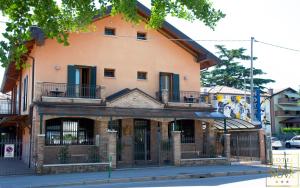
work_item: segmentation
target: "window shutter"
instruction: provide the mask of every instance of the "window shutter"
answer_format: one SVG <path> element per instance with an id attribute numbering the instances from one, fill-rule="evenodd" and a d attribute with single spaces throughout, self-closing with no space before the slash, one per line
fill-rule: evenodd
<path id="1" fill-rule="evenodd" d="M 158 95 L 160 100 L 162 100 L 162 91 L 163 81 L 162 72 L 160 72 L 159 75 L 159 91 Z"/>
<path id="2" fill-rule="evenodd" d="M 68 69 L 67 82 L 67 95 L 68 97 L 75 96 L 75 79 L 76 75 L 75 74 L 76 70 L 74 65 L 68 65 Z"/>
<path id="3" fill-rule="evenodd" d="M 173 101 L 175 102 L 179 102 L 180 100 L 180 89 L 179 85 L 180 87 L 179 82 L 179 74 L 173 74 L 173 80 L 172 84 L 173 92 Z"/>
<path id="4" fill-rule="evenodd" d="M 97 94 L 96 81 L 96 69 L 97 71 L 96 67 L 91 67 L 91 72 L 90 76 L 91 74 L 90 81 L 90 90 L 91 98 L 95 98 Z M 99 90 L 98 92 L 100 92 Z"/>

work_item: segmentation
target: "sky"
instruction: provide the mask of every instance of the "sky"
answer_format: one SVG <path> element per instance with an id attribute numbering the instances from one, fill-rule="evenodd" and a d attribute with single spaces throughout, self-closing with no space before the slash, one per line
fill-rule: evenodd
<path id="1" fill-rule="evenodd" d="M 254 37 L 256 40 L 294 49 L 300 50 L 300 26 L 299 22 L 300 16 L 300 0 L 211 0 L 215 8 L 222 10 L 227 16 L 217 23 L 215 30 L 210 29 L 199 21 L 190 22 L 174 18 L 168 17 L 167 20 L 172 24 L 190 37 L 195 40 L 214 40 L 212 41 L 197 41 L 203 46 L 212 52 L 216 54 L 215 45 L 224 45 L 228 48 L 238 48 L 242 47 L 249 50 L 246 52 L 250 55 L 250 38 Z M 265 86 L 276 90 L 288 87 L 291 87 L 297 90 L 300 89 L 300 51 L 297 52 L 274 47 L 255 42 L 253 49 L 254 56 L 258 58 L 254 63 L 254 67 L 262 69 L 266 74 L 261 77 L 270 78 L 277 82 Z M 240 42 L 222 42 L 222 40 L 249 40 Z M 4 69 L 0 67 L 0 80 L 2 83 Z M 0 23 L 0 33 L 4 31 L 4 24 Z M 150 0 L 141 0 L 142 3 L 149 5 Z M 250 61 L 242 63 L 246 66 L 250 66 Z M 0 16 L 0 22 L 7 19 Z M 3 40 L 2 36 L 0 36 L 0 40 Z"/>

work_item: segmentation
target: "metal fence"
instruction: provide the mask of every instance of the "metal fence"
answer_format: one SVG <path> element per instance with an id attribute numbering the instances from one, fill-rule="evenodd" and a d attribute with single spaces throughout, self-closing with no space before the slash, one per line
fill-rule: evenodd
<path id="1" fill-rule="evenodd" d="M 224 142 L 223 135 L 219 136 L 216 136 L 208 139 L 204 134 L 204 138 L 200 140 L 192 139 L 188 137 L 182 137 L 181 154 L 181 158 L 183 159 L 204 158 L 219 158 L 224 156 Z M 195 140 L 194 141 L 194 142 L 191 141 Z"/>
<path id="2" fill-rule="evenodd" d="M 43 82 L 45 83 L 40 83 L 41 85 L 41 96 L 56 97 L 61 97 L 80 98 L 89 98 L 100 99 L 101 97 L 101 86 L 91 85 L 81 85 L 62 83 L 57 83 Z"/>
<path id="3" fill-rule="evenodd" d="M 7 114 L 5 115 L 9 114 L 12 114 L 12 104 L 13 104 L 11 99 L 0 99 L 0 114 Z"/>
<path id="4" fill-rule="evenodd" d="M 15 175 L 30 174 L 34 172 L 34 170 L 30 168 L 30 161 L 31 155 L 30 157 L 30 152 L 32 145 L 28 142 L 22 142 L 22 140 L 12 139 L 3 139 L 3 137 L 0 141 L 0 176 L 11 175 Z"/>
<path id="5" fill-rule="evenodd" d="M 172 93 L 167 92 L 166 94 L 169 102 L 174 102 L 191 103 L 206 103 L 205 96 L 206 95 L 202 95 L 200 92 L 196 91 L 182 91 L 178 92 L 170 92 Z M 156 95 L 157 95 L 157 98 L 161 101 L 163 101 L 164 97 L 164 92 L 159 91 Z"/>
<path id="6" fill-rule="evenodd" d="M 235 134 L 231 134 L 230 139 L 230 147 L 231 155 L 232 159 L 241 160 L 259 160 L 260 153 L 259 146 L 259 140 L 258 133 L 256 132 L 250 132 L 248 133 L 243 133 Z"/>

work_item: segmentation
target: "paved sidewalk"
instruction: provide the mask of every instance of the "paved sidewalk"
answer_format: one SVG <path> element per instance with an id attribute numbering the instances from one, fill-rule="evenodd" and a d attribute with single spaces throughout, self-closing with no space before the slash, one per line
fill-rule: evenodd
<path id="1" fill-rule="evenodd" d="M 248 174 L 255 174 L 268 173 L 270 169 L 268 167 L 260 166 L 238 165 L 234 165 L 230 166 L 212 166 L 190 167 L 159 167 L 147 168 L 125 169 L 121 169 L 113 171 L 112 175 L 110 180 L 108 180 L 108 172 L 82 173 L 65 174 L 51 175 L 44 175 L 40 176 L 36 175 L 24 176 L 6 176 L 0 177 L 0 188 L 9 188 L 32 187 L 49 187 L 68 186 L 77 185 L 98 184 L 118 182 L 126 182 L 149 181 L 160 180 L 177 179 L 203 178 L 207 177 L 230 176 Z"/>

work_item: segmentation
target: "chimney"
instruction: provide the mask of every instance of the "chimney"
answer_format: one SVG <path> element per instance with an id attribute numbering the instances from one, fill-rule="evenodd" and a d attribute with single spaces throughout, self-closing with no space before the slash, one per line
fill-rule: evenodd
<path id="1" fill-rule="evenodd" d="M 271 88 L 268 89 L 268 94 L 272 96 L 273 94 L 273 89 Z"/>

